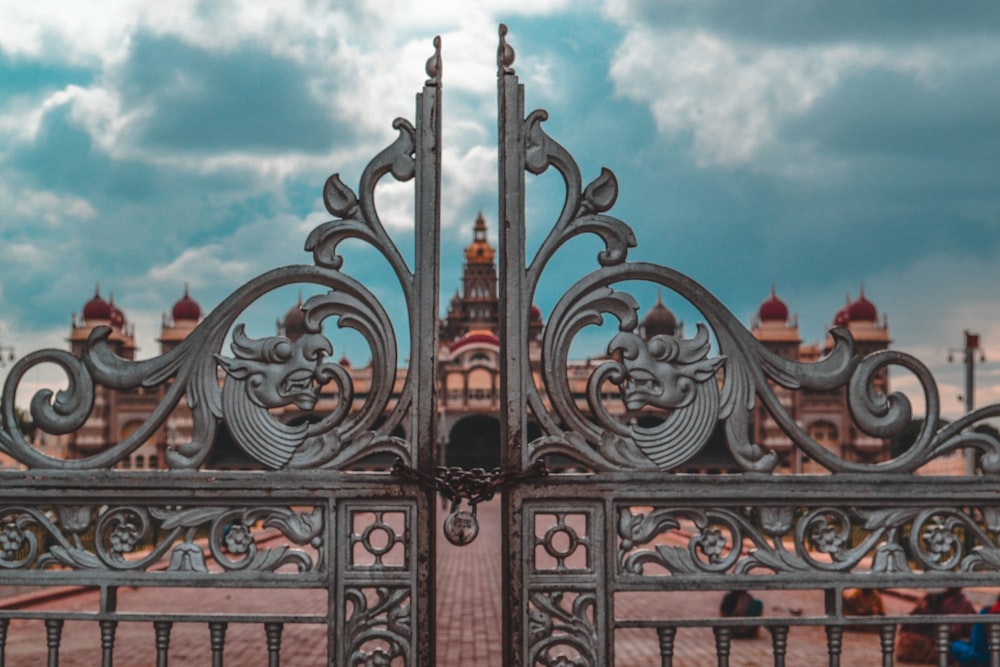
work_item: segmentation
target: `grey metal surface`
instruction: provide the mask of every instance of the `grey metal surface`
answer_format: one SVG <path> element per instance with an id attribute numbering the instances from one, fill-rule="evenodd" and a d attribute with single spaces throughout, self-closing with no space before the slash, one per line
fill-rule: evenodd
<path id="1" fill-rule="evenodd" d="M 372 473 L 371 457 L 396 458 L 422 472 L 433 472 L 435 438 L 441 134 L 440 41 L 427 67 L 429 79 L 417 97 L 416 124 L 396 119 L 397 139 L 366 165 L 357 194 L 333 174 L 324 187 L 324 204 L 336 218 L 313 229 L 304 244 L 314 263 L 275 268 L 238 288 L 176 348 L 154 359 L 127 362 L 110 351 L 108 328 L 96 328 L 81 359 L 61 350 L 34 351 L 15 364 L 4 387 L 0 448 L 26 468 L 0 473 L 0 578 L 4 584 L 87 585 L 102 589 L 101 608 L 87 615 L 44 612 L 50 665 L 57 665 L 64 620 L 90 619 L 100 626 L 103 664 L 111 665 L 116 623 L 135 620 L 155 625 L 157 664 L 166 665 L 172 623 L 208 623 L 213 664 L 222 665 L 227 624 L 252 622 L 264 626 L 270 665 L 279 664 L 281 627 L 289 623 L 325 624 L 328 664 L 430 664 L 433 660 L 433 492 L 388 474 L 388 465 Z M 44 454 L 20 433 L 13 413 L 17 386 L 38 364 L 55 364 L 65 372 L 69 387 L 58 392 L 40 391 L 31 400 L 31 417 L 42 432 L 61 435 L 80 428 L 93 410 L 97 386 L 126 392 L 166 385 L 165 397 L 144 423 L 122 440 L 84 458 L 68 460 Z M 115 591 L 121 586 L 214 588 L 319 589 L 329 595 L 325 611 L 292 616 L 118 611 Z M 246 334 L 239 317 L 259 296 L 296 282 L 328 288 L 303 304 L 306 333 L 294 339 L 282 336 L 255 339 Z M 415 180 L 416 266 L 409 268 L 379 220 L 374 194 L 378 182 L 390 175 L 398 181 Z M 371 291 L 349 274 L 350 262 L 337 252 L 341 240 L 360 239 L 384 257 L 398 280 L 408 309 L 395 321 Z M 137 474 L 111 469 L 159 430 L 182 399 L 193 414 L 193 438 L 167 449 L 167 470 Z M 355 393 L 349 372 L 330 359 L 334 346 L 323 333 L 323 325 L 352 328 L 370 345 L 373 378 L 363 397 Z M 224 429 L 240 449 L 265 471 L 237 472 L 208 469 L 207 462 Z M 292 406 L 306 413 L 316 408 L 322 386 L 333 387 L 339 402 L 319 419 L 285 423 L 272 410 Z M 410 332 L 410 363 L 400 395 L 392 396 L 400 366 L 395 329 L 403 323 Z M 406 419 L 410 440 L 389 435 Z M 4 619 L 26 617 L 23 613 L 4 611 Z M 220 352 L 231 334 L 231 353 Z"/>
<path id="2" fill-rule="evenodd" d="M 667 266 L 627 260 L 637 241 L 626 223 L 608 214 L 618 197 L 617 179 L 607 168 L 586 186 L 573 156 L 544 131 L 545 111 L 527 113 L 503 26 L 498 46 L 501 400 L 502 472 L 480 474 L 489 491 L 503 490 L 504 665 L 607 665 L 615 663 L 615 632 L 639 628 L 658 636 L 661 665 L 671 665 L 679 628 L 712 627 L 718 665 L 729 664 L 735 628 L 758 623 L 772 632 L 774 665 L 784 664 L 791 627 L 826 626 L 829 665 L 839 664 L 845 620 L 839 595 L 848 587 L 993 586 L 1000 568 L 1000 441 L 968 428 L 1000 413 L 1000 406 L 984 407 L 937 431 L 925 427 L 904 454 L 876 464 L 845 460 L 810 438 L 784 409 L 774 389 L 846 390 L 857 428 L 872 437 L 890 437 L 908 424 L 912 411 L 906 396 L 881 394 L 873 380 L 890 365 L 912 371 L 923 388 L 927 425 L 936 423 L 940 408 L 934 379 L 917 359 L 888 349 L 860 358 L 847 331 L 835 329 L 833 352 L 813 365 L 790 361 L 767 350 L 707 289 Z M 434 525 L 438 392 L 437 383 L 441 160 L 441 56 L 437 39 L 413 123 L 397 118 L 398 137 L 364 168 L 357 194 L 335 174 L 324 186 L 324 203 L 336 219 L 316 227 L 305 241 L 314 263 L 275 268 L 240 287 L 177 348 L 155 359 L 131 363 L 112 354 L 106 330 L 96 330 L 82 359 L 60 350 L 37 351 L 17 361 L 4 388 L 0 448 L 26 468 L 0 471 L 0 584 L 91 585 L 102 590 L 100 609 L 90 613 L 0 611 L 0 661 L 10 618 L 43 619 L 49 663 L 57 665 L 64 622 L 89 619 L 99 627 L 103 664 L 111 665 L 117 623 L 148 622 L 155 630 L 156 664 L 166 666 L 173 623 L 198 622 L 208 627 L 213 663 L 222 664 L 230 623 L 262 625 L 270 664 L 279 665 L 282 631 L 288 624 L 311 623 L 326 626 L 328 664 L 431 665 L 434 659 Z M 63 368 L 69 388 L 34 395 L 30 414 L 41 431 L 58 435 L 81 428 L 94 406 L 96 385 L 122 391 L 166 385 L 165 398 L 145 423 L 124 439 L 84 459 L 48 457 L 19 433 L 13 403 L 20 382 L 39 363 Z M 619 618 L 615 598 L 624 594 L 735 589 L 816 589 L 825 595 L 825 615 L 747 620 L 687 617 L 651 609 L 644 618 Z M 279 615 L 119 611 L 116 592 L 120 586 L 320 590 L 329 595 L 323 612 Z M 409 360 L 399 397 L 392 396 L 399 368 L 395 318 L 367 287 L 352 277 L 337 247 L 346 238 L 360 239 L 380 253 L 396 276 L 407 306 Z M 605 246 L 555 305 L 541 340 L 540 361 L 534 366 L 528 333 L 529 311 L 552 259 L 580 234 L 595 234 Z M 253 339 L 241 327 L 240 314 L 263 294 L 297 282 L 328 288 L 305 303 L 305 336 Z M 669 289 L 695 306 L 704 318 L 690 339 L 638 336 L 638 301 L 626 289 L 636 280 Z M 415 260 L 411 270 L 379 221 L 373 192 L 388 175 L 415 182 Z M 563 209 L 549 231 L 530 261 L 526 249 L 525 177 L 554 169 L 567 186 Z M 111 469 L 158 430 L 182 400 L 192 409 L 194 436 L 168 450 L 166 471 L 137 473 Z M 752 410 L 760 401 L 797 447 L 831 474 L 805 477 L 775 476 L 776 453 L 749 438 Z M 349 372 L 329 360 L 333 346 L 321 327 L 325 321 L 356 330 L 372 351 L 372 387 L 356 395 Z M 570 348 L 577 334 L 607 318 L 618 321 L 604 360 L 592 366 L 583 399 L 569 385 Z M 967 447 L 980 453 L 978 474 L 961 478 L 918 478 L 913 471 L 938 457 Z M 720 423 L 733 474 L 679 474 L 675 470 L 703 452 Z M 207 470 L 206 463 L 223 428 L 262 471 Z M 274 408 L 314 409 L 326 385 L 334 386 L 340 402 L 316 421 L 286 422 L 274 418 Z M 469 540 L 477 490 L 452 496 L 472 506 L 450 527 L 454 541 Z M 881 663 L 891 665 L 896 617 L 864 622 L 879 626 Z M 616 417 L 607 400 L 663 417 L 652 427 Z M 947 617 L 927 616 L 938 631 L 939 658 L 946 661 Z M 1000 628 L 989 626 L 994 665 L 1000 661 Z M 372 471 L 373 454 L 398 464 Z M 409 440 L 389 435 L 406 421 Z M 529 417 L 543 434 L 528 441 Z"/>
<path id="3" fill-rule="evenodd" d="M 619 193 L 615 174 L 605 168 L 587 185 L 572 155 L 544 131 L 545 111 L 524 112 L 524 92 L 513 69 L 514 53 L 501 31 L 498 59 L 501 249 L 504 292 L 502 331 L 505 465 L 526 468 L 539 460 L 559 461 L 563 469 L 540 481 L 525 481 L 505 497 L 509 648 L 506 665 L 613 665 L 616 629 L 645 627 L 659 631 L 663 665 L 671 664 L 675 630 L 689 623 L 715 628 L 717 664 L 729 664 L 732 620 L 671 618 L 617 619 L 615 597 L 633 591 L 649 592 L 806 588 L 826 593 L 826 617 L 771 619 L 775 664 L 783 664 L 788 627 L 811 623 L 827 624 L 829 664 L 838 665 L 844 618 L 839 595 L 848 587 L 993 586 L 1000 566 L 999 441 L 969 428 L 1000 413 L 1000 405 L 980 409 L 935 432 L 940 407 L 934 379 L 920 360 L 890 349 L 860 357 L 847 330 L 833 329 L 833 351 L 816 363 L 793 362 L 768 350 L 711 294 L 691 278 L 663 265 L 628 261 L 628 252 L 637 242 L 629 226 L 609 214 Z M 884 395 L 874 380 L 889 367 L 904 368 L 917 377 L 924 394 L 926 425 L 905 453 L 877 464 L 847 460 L 812 439 L 782 406 L 774 388 L 828 390 L 844 387 L 857 430 L 882 439 L 897 434 L 912 420 L 911 400 L 901 394 Z M 554 307 L 544 331 L 537 383 L 528 369 L 524 331 L 544 270 L 569 241 L 582 234 L 594 234 L 604 243 L 589 273 L 580 274 Z M 691 303 L 704 318 L 691 338 L 639 337 L 638 301 L 626 290 L 637 281 L 655 285 Z M 752 411 L 759 401 L 796 447 L 831 474 L 805 477 L 773 475 L 778 455 L 750 438 Z M 606 360 L 593 366 L 582 402 L 569 383 L 570 349 L 576 335 L 608 318 L 619 326 L 608 341 Z M 525 174 L 540 175 L 552 168 L 567 188 L 563 208 L 554 222 L 525 220 Z M 734 469 L 726 475 L 679 474 L 676 469 L 704 451 L 718 424 Z M 979 475 L 947 479 L 915 476 L 917 468 L 966 447 L 979 453 Z M 607 407 L 609 387 L 630 411 L 650 410 L 661 418 L 651 426 L 617 418 Z M 550 229 L 533 257 L 525 257 L 525 225 Z M 526 415 L 537 420 L 543 435 L 529 442 L 524 436 Z M 885 665 L 892 662 L 892 638 L 883 631 Z M 947 645 L 939 640 L 940 660 L 947 660 Z"/>

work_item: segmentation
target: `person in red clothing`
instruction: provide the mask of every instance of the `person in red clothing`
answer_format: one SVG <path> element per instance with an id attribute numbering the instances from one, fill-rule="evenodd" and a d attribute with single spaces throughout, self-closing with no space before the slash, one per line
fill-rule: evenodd
<path id="1" fill-rule="evenodd" d="M 933 624 L 923 624 L 913 623 L 902 625 L 898 634 L 895 649 L 896 657 L 899 662 L 937 664 L 938 660 L 934 637 L 935 628 Z M 909 614 L 914 615 L 931 615 L 976 614 L 975 608 L 962 592 L 961 588 L 950 588 L 940 592 L 926 594 Z M 969 639 L 971 625 L 964 623 L 955 623 L 950 626 L 949 637 L 951 641 Z"/>

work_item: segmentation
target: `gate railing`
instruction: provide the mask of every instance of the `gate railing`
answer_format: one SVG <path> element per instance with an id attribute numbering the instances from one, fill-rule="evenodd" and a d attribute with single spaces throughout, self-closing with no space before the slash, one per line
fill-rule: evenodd
<path id="1" fill-rule="evenodd" d="M 657 635 L 661 663 L 667 665 L 688 626 L 713 627 L 717 664 L 727 664 L 734 627 L 760 623 L 772 631 L 774 664 L 784 664 L 790 627 L 824 626 L 830 665 L 838 665 L 845 618 L 840 595 L 845 588 L 991 587 L 1000 567 L 1000 441 L 968 428 L 1000 413 L 1000 406 L 986 406 L 935 432 L 940 407 L 934 380 L 920 361 L 894 350 L 858 357 L 849 333 L 835 328 L 833 352 L 815 364 L 790 361 L 767 350 L 704 287 L 669 267 L 627 259 L 637 241 L 628 225 L 609 214 L 618 194 L 617 179 L 607 168 L 586 186 L 573 156 L 544 131 L 545 111 L 524 112 L 524 92 L 513 69 L 514 55 L 502 27 L 498 54 L 501 398 L 503 504 L 505 665 L 608 665 L 616 662 L 616 635 L 637 630 Z M 82 358 L 57 349 L 32 353 L 15 365 L 4 387 L 0 449 L 27 469 L 0 471 L 0 583 L 9 586 L 92 586 L 98 593 L 95 610 L 0 611 L 0 652 L 17 618 L 42 624 L 51 665 L 58 664 L 64 623 L 96 622 L 104 665 L 112 665 L 118 623 L 147 623 L 159 665 L 178 652 L 177 627 L 207 626 L 206 643 L 214 664 L 221 664 L 229 631 L 250 624 L 273 666 L 291 641 L 307 646 L 297 629 L 319 624 L 327 633 L 317 659 L 335 665 L 434 664 L 433 489 L 437 410 L 441 100 L 439 48 L 427 64 L 430 79 L 417 99 L 416 125 L 397 118 L 398 138 L 366 166 L 357 194 L 335 174 L 324 186 L 324 205 L 337 218 L 316 228 L 305 241 L 314 263 L 270 270 L 237 290 L 175 349 L 155 359 L 133 362 L 114 356 L 105 329 L 96 329 Z M 884 395 L 875 381 L 890 365 L 910 370 L 923 386 L 926 425 L 903 455 L 874 464 L 845 460 L 811 438 L 782 406 L 775 389 L 845 390 L 857 429 L 872 437 L 889 438 L 910 422 L 910 400 L 899 394 Z M 41 391 L 31 399 L 31 418 L 46 433 L 66 434 L 84 427 L 101 392 L 163 389 L 154 414 L 127 437 L 86 458 L 67 460 L 47 456 L 19 433 L 13 406 L 25 374 L 43 362 L 62 368 L 69 386 L 58 393 Z M 656 602 L 673 592 L 820 590 L 823 613 L 749 621 L 694 617 Z M 528 335 L 530 310 L 552 258 L 580 234 L 595 234 L 604 244 L 593 271 L 580 277 L 554 306 L 534 360 Z M 347 238 L 361 239 L 383 256 L 405 295 L 410 336 L 409 367 L 400 370 L 394 319 L 369 288 L 345 272 L 338 245 Z M 299 282 L 328 290 L 304 303 L 305 333 L 299 337 L 251 338 L 240 325 L 241 312 L 269 291 Z M 622 283 L 650 282 L 689 301 L 705 318 L 691 338 L 638 336 L 638 303 Z M 411 270 L 382 227 L 374 202 L 375 186 L 387 175 L 415 182 L 415 260 Z M 525 178 L 552 168 L 567 185 L 562 211 L 530 262 L 526 250 Z M 831 474 L 818 476 L 775 476 L 776 453 L 750 438 L 752 410 L 761 403 L 796 447 Z M 136 473 L 111 468 L 148 440 L 179 408 L 191 411 L 192 438 L 167 450 L 167 470 Z M 372 349 L 372 388 L 356 396 L 349 372 L 328 360 L 333 346 L 321 328 L 326 319 L 355 331 Z M 569 349 L 578 333 L 608 316 L 619 322 L 603 360 L 587 369 L 585 407 L 570 388 Z M 979 475 L 957 478 L 916 477 L 913 471 L 940 456 L 971 447 L 979 452 Z M 680 474 L 720 431 L 735 472 L 725 475 Z M 206 470 L 212 447 L 225 434 L 264 471 Z M 205 589 L 270 591 L 236 611 L 206 611 Z M 177 611 L 126 609 L 120 603 L 121 587 L 155 588 Z M 892 664 L 893 616 L 859 623 L 879 625 L 883 664 Z M 613 390 L 631 412 L 658 417 L 652 427 L 622 418 L 606 404 Z M 631 594 L 651 596 L 639 615 L 622 613 Z M 335 386 L 336 403 L 317 412 L 320 388 Z M 1000 629 L 989 626 L 993 664 L 1000 664 Z M 273 413 L 289 407 L 312 418 L 285 422 Z M 939 663 L 947 663 L 945 636 L 938 630 Z M 371 472 L 374 455 L 398 465 Z M 923 620 L 940 628 L 953 619 L 934 614 Z M 529 440 L 529 418 L 543 435 Z"/>

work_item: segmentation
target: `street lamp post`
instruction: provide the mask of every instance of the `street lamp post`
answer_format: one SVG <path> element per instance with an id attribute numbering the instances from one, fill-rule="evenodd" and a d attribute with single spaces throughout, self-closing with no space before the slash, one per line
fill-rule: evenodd
<path id="1" fill-rule="evenodd" d="M 980 335 L 964 330 L 965 345 L 963 350 L 950 350 L 949 355 L 949 361 L 953 360 L 952 353 L 961 351 L 964 355 L 965 375 L 965 391 L 964 395 L 966 412 L 971 413 L 975 408 L 974 393 L 974 372 L 978 354 L 978 361 L 985 362 L 985 354 L 980 350 Z M 966 475 L 975 475 L 975 449 L 967 448 L 965 452 L 965 459 Z"/>

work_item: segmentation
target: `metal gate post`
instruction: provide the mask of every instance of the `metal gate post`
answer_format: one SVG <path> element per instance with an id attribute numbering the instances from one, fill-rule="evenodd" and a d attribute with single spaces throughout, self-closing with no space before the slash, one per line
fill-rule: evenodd
<path id="1" fill-rule="evenodd" d="M 524 90 L 511 66 L 514 54 L 505 41 L 506 26 L 501 25 L 498 53 L 498 128 L 500 251 L 499 309 L 500 313 L 500 394 L 503 398 L 500 418 L 501 462 L 505 470 L 523 470 L 527 465 L 522 459 L 522 441 L 526 426 L 525 374 L 528 370 L 526 307 L 522 302 L 525 279 L 525 223 L 524 176 L 525 152 L 522 134 L 524 111 Z M 525 630 L 523 620 L 522 515 L 520 502 L 515 493 L 503 492 L 503 520 L 502 553 L 507 565 L 502 568 L 503 580 L 504 665 L 522 665 Z"/>
<path id="2" fill-rule="evenodd" d="M 430 77 L 417 97 L 415 157 L 415 263 L 414 268 L 415 326 L 411 326 L 411 373 L 415 373 L 412 418 L 412 441 L 417 444 L 417 468 L 432 476 L 436 467 L 437 415 L 438 411 L 436 374 L 438 351 L 439 267 L 440 244 L 441 130 L 441 76 L 440 37 L 434 39 L 436 52 L 427 65 L 427 72 Z M 425 488 L 417 529 L 417 596 L 415 601 L 417 628 L 417 665 L 434 664 L 435 608 L 435 490 Z"/>

